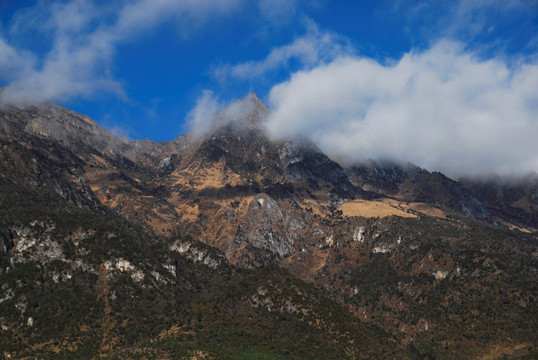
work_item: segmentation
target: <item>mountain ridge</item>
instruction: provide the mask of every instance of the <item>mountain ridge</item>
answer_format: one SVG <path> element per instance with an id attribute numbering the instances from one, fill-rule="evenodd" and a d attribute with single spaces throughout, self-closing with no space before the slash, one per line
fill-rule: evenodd
<path id="1" fill-rule="evenodd" d="M 4 107 L 4 119 L 19 127 L 19 131 L 24 131 L 38 135 L 53 138 L 71 146 L 87 145 L 109 155 L 119 155 L 144 165 L 169 165 L 167 158 L 183 153 L 190 148 L 190 152 L 196 152 L 199 145 L 213 136 L 211 132 L 195 136 L 192 131 L 167 142 L 153 142 L 149 140 L 128 140 L 124 137 L 115 135 L 101 127 L 87 116 L 77 114 L 52 103 L 47 103 L 41 107 L 27 106 L 22 109 L 12 106 Z M 487 180 L 463 177 L 461 181 L 454 180 L 438 172 L 430 172 L 410 163 L 402 165 L 391 161 L 366 160 L 358 163 L 346 163 L 345 167 L 335 162 L 344 169 L 347 177 L 353 180 L 355 186 L 367 192 L 372 189 L 377 193 L 384 196 L 396 196 L 406 201 L 422 201 L 434 205 L 447 207 L 457 211 L 464 211 L 475 217 L 487 218 L 487 210 L 476 195 L 485 193 L 479 190 L 482 183 L 487 184 Z M 263 127 L 263 122 L 269 111 L 252 92 L 246 98 L 239 100 L 216 115 L 215 130 L 231 125 L 230 132 L 241 131 L 242 126 L 267 136 Z M 432 198 L 420 193 L 419 189 L 408 189 L 400 192 L 393 186 L 405 187 L 404 182 L 434 183 L 448 183 L 453 190 L 451 195 L 460 195 L 460 204 L 447 204 L 445 200 Z M 321 150 L 308 139 L 297 138 L 276 142 L 271 141 L 267 143 L 279 143 L 284 147 L 279 154 L 284 159 L 291 160 L 290 156 L 300 150 L 312 150 L 321 154 Z M 536 177 L 528 176 L 525 186 L 538 189 Z M 516 182 L 511 178 L 503 187 L 507 189 Z M 536 203 L 531 200 L 531 213 L 536 213 Z M 287 176 L 293 179 L 293 168 L 288 168 Z M 532 223 L 526 222 L 525 226 L 535 224 L 535 215 L 531 215 Z M 496 184 L 504 183 L 503 178 L 497 177 Z M 44 109 L 49 110 L 41 116 L 36 115 Z M 285 155 L 290 148 L 295 148 L 295 152 Z M 476 189 L 477 194 L 472 193 L 468 188 Z M 431 179 L 437 175 L 441 179 Z M 350 182 L 346 187 L 353 187 Z M 362 196 L 369 196 L 362 191 Z M 391 174 L 386 173 L 390 167 Z M 388 190 L 387 185 L 394 187 Z M 463 203 L 464 198 L 470 199 Z M 308 167 L 316 169 L 314 165 Z"/>
<path id="2" fill-rule="evenodd" d="M 291 318 L 294 328 L 314 333 L 319 345 L 316 321 L 328 321 L 330 331 L 346 335 L 335 341 L 329 358 L 380 357 L 382 352 L 396 358 L 477 358 L 491 353 L 522 354 L 536 346 L 535 300 L 537 232 L 535 218 L 537 202 L 535 177 L 517 188 L 495 182 L 482 186 L 471 180 L 456 180 L 412 166 L 374 162 L 344 167 L 332 160 L 308 139 L 271 140 L 260 125 L 267 110 L 255 96 L 250 95 L 221 113 L 214 130 L 201 136 L 183 135 L 170 142 L 128 141 L 98 127 L 91 119 L 56 106 L 1 109 L 0 118 L 3 216 L 0 226 L 3 245 L 1 280 L 10 290 L 8 300 L 0 302 L 1 318 L 12 335 L 4 344 L 15 350 L 18 331 L 30 331 L 14 323 L 29 322 L 27 309 L 21 313 L 16 304 L 39 304 L 33 294 L 48 286 L 70 289 L 70 282 L 50 280 L 71 274 L 83 285 L 100 321 L 98 338 L 107 343 L 108 354 L 113 354 L 115 346 L 135 351 L 148 337 L 165 347 L 155 349 L 169 354 L 186 340 L 174 330 L 173 320 L 184 321 L 209 301 L 216 310 L 201 315 L 200 327 L 215 316 L 229 316 L 231 310 L 217 307 L 229 292 L 241 293 L 241 281 L 253 292 L 234 298 L 239 307 L 266 326 L 274 311 Z M 179 294 L 172 285 L 191 262 L 196 263 L 189 274 L 202 282 L 198 284 L 182 276 L 190 305 L 166 320 L 159 307 L 152 312 L 163 335 L 172 342 L 167 348 L 133 314 L 128 317 L 143 333 L 142 337 L 133 334 L 112 314 L 114 291 L 130 294 L 135 290 L 147 295 L 143 283 L 171 296 L 159 299 L 163 309 Z M 304 311 L 297 311 L 296 296 L 286 291 L 280 277 L 302 294 L 308 288 L 317 294 L 301 299 Z M 220 300 L 202 300 L 219 286 L 209 277 L 216 276 L 224 283 Z M 30 277 L 43 278 L 37 287 L 15 281 L 25 270 Z M 329 304 L 306 322 L 301 319 L 314 304 Z M 195 340 L 196 349 L 215 357 L 220 348 L 205 348 Z M 233 270 L 222 276 L 209 270 L 220 265 Z M 337 325 L 329 308 L 340 306 Z M 79 272 L 78 260 L 92 270 Z M 236 331 L 227 321 L 222 331 Z M 370 335 L 356 338 L 358 329 Z M 128 231 L 121 237 L 115 227 Z M 136 300 L 143 309 L 149 302 Z M 120 279 L 127 279 L 129 286 L 121 285 Z M 126 310 L 117 308 L 119 316 Z"/>

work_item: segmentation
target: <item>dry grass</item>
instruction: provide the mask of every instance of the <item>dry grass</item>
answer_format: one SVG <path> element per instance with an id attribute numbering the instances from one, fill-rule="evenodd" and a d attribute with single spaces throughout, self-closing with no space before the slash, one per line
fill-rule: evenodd
<path id="1" fill-rule="evenodd" d="M 195 190 L 201 190 L 207 188 L 222 188 L 227 184 L 234 186 L 244 182 L 239 175 L 225 169 L 225 165 L 223 160 L 222 160 L 210 167 L 200 166 L 194 169 L 187 169 L 173 174 L 175 181 L 175 185 L 187 186 Z"/>
<path id="2" fill-rule="evenodd" d="M 409 209 L 429 216 L 440 218 L 446 218 L 446 214 L 441 210 L 430 205 L 423 203 L 409 203 L 408 205 Z"/>
<path id="3" fill-rule="evenodd" d="M 100 156 L 93 154 L 92 154 L 89 159 L 88 163 L 95 166 L 96 165 L 105 166 L 105 167 L 110 165 L 107 161 Z"/>
<path id="4" fill-rule="evenodd" d="M 409 218 L 416 218 L 418 217 L 417 213 L 439 218 L 445 218 L 446 216 L 443 211 L 430 205 L 423 203 L 408 203 L 391 199 L 385 199 L 378 201 L 358 200 L 347 201 L 340 206 L 344 216 L 360 216 L 368 218 L 377 217 L 399 216 Z"/>
<path id="5" fill-rule="evenodd" d="M 344 216 L 360 216 L 369 218 L 376 217 L 380 217 L 397 216 L 411 218 L 416 218 L 417 216 L 413 214 L 404 211 L 397 208 L 392 205 L 379 201 L 373 201 L 361 200 L 359 199 L 346 202 L 341 205 L 341 209 Z"/>
<path id="6" fill-rule="evenodd" d="M 325 266 L 327 262 L 330 253 L 328 249 L 323 250 L 315 248 L 310 248 L 313 260 L 311 271 L 314 273 L 317 273 L 322 270 Z"/>
<path id="7" fill-rule="evenodd" d="M 313 214 L 321 216 L 325 216 L 327 212 L 328 206 L 328 202 L 311 199 L 305 199 L 305 201 L 304 202 L 299 204 L 299 205 L 303 210 L 308 211 L 312 211 Z"/>
<path id="8" fill-rule="evenodd" d="M 174 208 L 180 217 L 180 222 L 193 222 L 197 220 L 200 213 L 199 209 L 197 204 L 191 204 L 181 200 L 177 199 L 173 199 L 170 203 L 174 206 Z"/>
<path id="9" fill-rule="evenodd" d="M 512 223 L 506 221 L 500 218 L 495 218 L 496 221 L 503 225 L 508 227 L 511 230 L 518 230 L 525 233 L 532 233 L 537 231 L 537 229 L 533 228 L 522 227 Z"/>

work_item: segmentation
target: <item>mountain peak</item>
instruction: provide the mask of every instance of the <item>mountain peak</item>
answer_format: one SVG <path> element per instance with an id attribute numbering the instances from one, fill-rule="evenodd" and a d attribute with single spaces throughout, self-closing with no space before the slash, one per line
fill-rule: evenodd
<path id="1" fill-rule="evenodd" d="M 264 107 L 266 106 L 263 103 L 257 96 L 254 92 L 249 92 L 246 97 L 240 100 L 240 101 L 247 102 L 251 102 Z"/>
<path id="2" fill-rule="evenodd" d="M 248 99 L 260 101 L 260 100 L 257 96 L 255 92 L 249 92 L 245 98 L 246 99 Z"/>
<path id="3" fill-rule="evenodd" d="M 243 104 L 243 105 L 247 107 L 247 109 L 251 110 L 251 114 L 248 115 L 258 115 L 261 113 L 269 113 L 269 110 L 265 105 L 257 96 L 254 92 L 251 92 L 244 98 L 237 101 L 237 103 Z"/>
<path id="4" fill-rule="evenodd" d="M 256 129 L 261 129 L 264 121 L 270 111 L 269 110 L 254 93 L 249 93 L 245 98 L 238 100 L 227 107 L 216 115 L 216 124 L 220 126 L 228 124 L 233 124 L 239 128 Z"/>

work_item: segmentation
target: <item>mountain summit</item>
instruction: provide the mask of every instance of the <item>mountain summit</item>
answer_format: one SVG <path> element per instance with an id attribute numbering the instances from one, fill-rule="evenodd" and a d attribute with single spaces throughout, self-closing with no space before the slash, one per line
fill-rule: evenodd
<path id="1" fill-rule="evenodd" d="M 518 183 L 453 179 L 415 166 L 372 161 L 345 167 L 329 158 L 310 139 L 296 138 L 274 141 L 269 138 L 262 124 L 269 111 L 253 93 L 218 113 L 203 136 L 183 135 L 169 142 L 133 141 L 112 134 L 87 117 L 54 105 L 0 108 L 0 289 L 1 348 L 12 358 L 137 357 L 180 358 L 202 356 L 210 358 L 258 357 L 313 358 L 491 358 L 536 352 L 536 266 L 538 184 L 535 177 Z"/>

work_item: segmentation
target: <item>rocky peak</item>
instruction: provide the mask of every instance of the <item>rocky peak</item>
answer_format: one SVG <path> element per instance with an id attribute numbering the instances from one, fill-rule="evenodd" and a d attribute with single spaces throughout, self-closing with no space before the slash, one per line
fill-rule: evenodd
<path id="1" fill-rule="evenodd" d="M 237 131 L 251 130 L 262 131 L 264 132 L 263 123 L 270 112 L 269 110 L 254 93 L 250 93 L 246 97 L 235 102 L 216 115 L 217 119 L 215 124 L 220 125 L 229 125 Z"/>
<path id="2" fill-rule="evenodd" d="M 112 158 L 124 157 L 131 160 L 142 159 L 158 159 L 168 152 L 173 152 L 178 148 L 185 147 L 182 141 L 163 143 L 155 143 L 148 140 L 140 141 L 131 141 L 125 137 L 114 134 L 107 129 L 101 126 L 88 116 L 74 112 L 56 104 L 48 102 L 48 103 L 28 105 L 7 105 L 0 107 L 0 130 L 11 137 L 19 139 L 23 136 L 36 136 L 55 141 L 78 153 L 84 152 L 94 149 Z"/>
<path id="3" fill-rule="evenodd" d="M 248 94 L 247 95 L 244 99 L 241 99 L 238 101 L 245 102 L 255 103 L 258 108 L 262 108 L 267 110 L 266 106 L 263 103 L 257 96 L 254 92 L 252 92 Z"/>
<path id="4" fill-rule="evenodd" d="M 55 140 L 71 148 L 79 148 L 82 146 L 96 148 L 108 154 L 113 154 L 117 152 L 128 144 L 128 140 L 124 137 L 116 136 L 106 129 L 101 127 L 93 120 L 85 115 L 79 114 L 52 103 L 43 103 L 45 104 L 17 106 L 13 105 L 5 106 L 0 109 L 0 118 L 4 120 L 3 123 L 4 131 L 18 137 L 21 131 L 25 133 Z"/>

